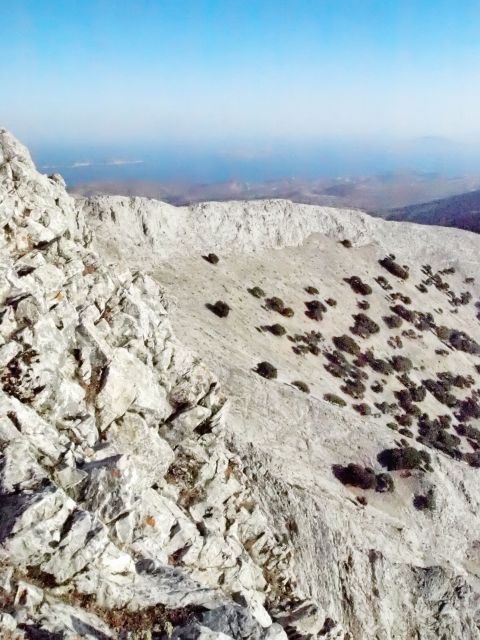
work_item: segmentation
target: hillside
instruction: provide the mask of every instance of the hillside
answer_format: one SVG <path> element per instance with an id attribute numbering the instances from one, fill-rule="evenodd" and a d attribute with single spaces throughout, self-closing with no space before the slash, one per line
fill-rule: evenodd
<path id="1" fill-rule="evenodd" d="M 478 572 L 476 545 L 478 437 L 478 345 L 480 334 L 476 313 L 479 237 L 458 230 L 428 227 L 419 234 L 417 225 L 383 221 L 357 212 L 294 204 L 285 201 L 212 203 L 176 209 L 155 201 L 101 198 L 86 202 L 84 208 L 99 249 L 112 260 L 147 269 L 166 288 L 173 326 L 184 343 L 194 348 L 218 376 L 232 402 L 226 436 L 240 456 L 275 527 L 294 544 L 296 577 L 319 609 L 336 624 L 327 637 L 374 638 L 479 638 L 477 622 Z M 269 380 L 259 375 L 258 363 L 274 365 L 277 376 Z M 217 300 L 230 306 L 227 318 L 211 312 Z M 218 252 L 217 265 L 204 260 L 209 252 Z M 301 628 L 315 637 L 315 625 Z M 296 387 L 298 382 L 307 384 L 307 394 Z M 391 253 L 395 260 L 381 263 Z"/>
<path id="2" fill-rule="evenodd" d="M 178 208 L 153 200 L 106 196 L 76 201 L 67 194 L 61 176 L 40 176 L 24 147 L 4 131 L 0 135 L 0 215 L 2 234 L 0 441 L 0 630 L 2 638 L 89 639 L 302 640 L 463 640 L 480 638 L 480 560 L 478 555 L 480 438 L 479 236 L 458 230 L 388 222 L 357 212 L 280 201 L 209 203 Z"/>
<path id="3" fill-rule="evenodd" d="M 475 190 L 470 192 L 424 203 L 393 209 L 386 213 L 386 218 L 394 220 L 403 220 L 423 224 L 432 224 L 458 228 L 478 233 L 480 230 L 480 190 Z"/>

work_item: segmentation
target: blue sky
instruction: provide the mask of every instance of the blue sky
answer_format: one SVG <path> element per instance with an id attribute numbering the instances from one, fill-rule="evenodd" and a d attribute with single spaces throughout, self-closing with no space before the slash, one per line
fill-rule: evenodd
<path id="1" fill-rule="evenodd" d="M 233 138 L 244 142 L 247 154 L 249 139 L 301 140 L 336 136 L 364 138 L 438 136 L 468 140 L 480 139 L 480 2 L 463 0 L 70 0 L 17 0 L 0 2 L 0 122 L 29 143 L 77 142 L 94 143 L 171 140 L 187 144 Z"/>

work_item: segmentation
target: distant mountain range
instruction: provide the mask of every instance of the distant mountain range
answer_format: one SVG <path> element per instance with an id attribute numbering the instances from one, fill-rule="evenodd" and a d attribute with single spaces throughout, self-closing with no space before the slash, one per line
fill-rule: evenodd
<path id="1" fill-rule="evenodd" d="M 386 212 L 380 212 L 381 216 L 392 220 L 407 221 L 423 224 L 453 227 L 480 233 L 480 190 L 474 190 L 469 192 L 423 203 L 396 208 Z"/>

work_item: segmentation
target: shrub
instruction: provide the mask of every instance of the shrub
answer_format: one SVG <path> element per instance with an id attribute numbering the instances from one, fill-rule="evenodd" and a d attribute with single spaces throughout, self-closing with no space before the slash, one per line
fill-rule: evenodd
<path id="1" fill-rule="evenodd" d="M 366 300 L 359 300 L 357 303 L 358 308 L 359 308 L 362 310 L 368 310 L 370 307 L 370 303 Z"/>
<path id="2" fill-rule="evenodd" d="M 354 463 L 350 463 L 346 466 L 334 465 L 332 469 L 335 476 L 342 484 L 359 488 L 364 490 L 373 489 L 376 485 L 376 477 L 373 470 Z"/>
<path id="3" fill-rule="evenodd" d="M 274 335 L 279 337 L 285 335 L 287 332 L 285 328 L 280 324 L 277 323 L 269 326 L 267 326 L 264 328 Z"/>
<path id="4" fill-rule="evenodd" d="M 434 491 L 431 487 L 425 495 L 416 494 L 414 497 L 413 504 L 416 509 L 421 511 L 425 510 L 429 510 L 431 511 L 435 509 L 436 504 Z"/>
<path id="5" fill-rule="evenodd" d="M 292 308 L 288 307 L 284 307 L 279 313 L 283 316 L 289 318 L 294 316 L 294 311 Z"/>
<path id="6" fill-rule="evenodd" d="M 409 372 L 413 365 L 411 361 L 407 356 L 396 355 L 391 358 L 391 362 L 393 367 L 395 371 L 400 372 Z"/>
<path id="7" fill-rule="evenodd" d="M 257 364 L 256 372 L 263 377 L 269 379 L 273 379 L 277 378 L 277 369 L 270 362 L 264 361 Z"/>
<path id="8" fill-rule="evenodd" d="M 355 404 L 353 405 L 353 409 L 363 416 L 368 416 L 372 413 L 371 409 L 369 405 L 365 403 L 358 403 L 360 404 Z"/>
<path id="9" fill-rule="evenodd" d="M 397 315 L 393 315 L 389 316 L 384 316 L 383 319 L 386 325 L 391 329 L 400 328 L 403 323 L 403 321 L 401 317 Z"/>
<path id="10" fill-rule="evenodd" d="M 348 239 L 345 239 L 340 241 L 340 243 L 346 248 L 351 248 L 352 246 L 352 244 L 350 240 Z"/>
<path id="11" fill-rule="evenodd" d="M 265 301 L 267 308 L 276 312 L 281 313 L 282 311 L 285 307 L 284 303 L 282 299 L 274 296 L 275 297 L 267 298 Z"/>
<path id="12" fill-rule="evenodd" d="M 310 392 L 310 388 L 309 387 L 306 383 L 302 381 L 297 380 L 292 382 L 292 385 L 296 387 L 301 391 L 305 393 L 309 393 Z"/>
<path id="13" fill-rule="evenodd" d="M 394 482 L 392 476 L 388 473 L 381 473 L 376 475 L 375 491 L 381 493 L 389 493 L 394 491 Z"/>
<path id="14" fill-rule="evenodd" d="M 220 318 L 224 318 L 228 316 L 230 311 L 230 308 L 228 304 L 222 301 L 218 300 L 213 304 L 206 304 L 207 308 Z"/>
<path id="15" fill-rule="evenodd" d="M 438 381 L 430 379 L 427 379 L 422 381 L 423 386 L 437 399 L 437 401 L 445 405 L 450 408 L 452 408 L 458 403 L 454 395 L 450 393 L 450 385 L 443 381 Z"/>
<path id="16" fill-rule="evenodd" d="M 323 397 L 328 402 L 342 407 L 346 406 L 346 402 L 342 398 L 335 394 L 331 393 L 325 393 Z"/>
<path id="17" fill-rule="evenodd" d="M 390 273 L 395 276 L 405 280 L 409 278 L 409 272 L 408 267 L 399 265 L 392 256 L 387 256 L 384 258 L 379 260 L 379 264 L 383 267 Z"/>
<path id="18" fill-rule="evenodd" d="M 345 383 L 341 388 L 342 391 L 348 395 L 354 398 L 359 399 L 363 398 L 363 394 L 365 393 L 366 389 L 365 385 L 359 380 L 347 379 Z"/>
<path id="19" fill-rule="evenodd" d="M 336 348 L 349 354 L 356 355 L 360 353 L 360 346 L 356 343 L 354 339 L 349 336 L 345 334 L 341 336 L 336 336 L 332 338 L 332 340 Z"/>
<path id="20" fill-rule="evenodd" d="M 423 469 L 424 466 L 430 464 L 431 458 L 427 451 L 423 451 L 418 450 L 413 447 L 402 447 L 404 448 L 384 449 L 378 456 L 379 463 L 390 471 L 395 470 L 404 470 Z"/>
<path id="21" fill-rule="evenodd" d="M 336 300 L 332 298 L 327 298 L 326 301 L 327 305 L 331 307 L 335 307 L 337 305 L 337 301 Z"/>
<path id="22" fill-rule="evenodd" d="M 380 326 L 365 314 L 360 313 L 353 316 L 354 320 L 354 325 L 351 329 L 352 333 L 361 337 L 366 338 L 380 331 Z"/>
<path id="23" fill-rule="evenodd" d="M 375 393 L 379 393 L 383 392 L 384 389 L 382 384 L 380 382 L 376 381 L 375 383 L 371 385 L 371 390 Z"/>
<path id="24" fill-rule="evenodd" d="M 376 276 L 375 280 L 381 287 L 383 289 L 387 291 L 392 290 L 393 287 L 392 287 L 388 281 L 384 276 L 381 275 L 377 277 Z"/>
<path id="25" fill-rule="evenodd" d="M 323 317 L 323 315 L 327 310 L 326 306 L 322 302 L 318 300 L 314 300 L 310 301 L 306 301 L 305 303 L 307 310 L 305 313 L 308 317 L 314 320 L 320 321 Z"/>
<path id="26" fill-rule="evenodd" d="M 219 260 L 218 256 L 217 255 L 213 253 L 209 253 L 208 255 L 202 256 L 204 259 L 205 260 L 211 264 L 215 265 L 218 264 Z"/>
<path id="27" fill-rule="evenodd" d="M 257 286 L 248 289 L 248 292 L 254 297 L 259 299 L 265 297 L 265 293 L 264 290 Z"/>
<path id="28" fill-rule="evenodd" d="M 370 295 L 372 292 L 372 288 L 368 284 L 363 282 L 358 276 L 352 276 L 344 279 L 351 287 L 354 292 L 361 295 Z"/>
<path id="29" fill-rule="evenodd" d="M 409 389 L 411 396 L 412 401 L 417 402 L 421 402 L 425 399 L 426 395 L 426 390 L 423 386 L 419 385 L 420 386 L 414 386 Z"/>
<path id="30" fill-rule="evenodd" d="M 467 397 L 460 401 L 457 406 L 457 410 L 455 414 L 456 418 L 461 421 L 466 422 L 471 420 L 480 418 L 480 406 L 478 400 L 472 395 L 471 397 Z"/>
<path id="31" fill-rule="evenodd" d="M 393 372 L 393 368 L 391 364 L 387 361 L 380 358 L 375 358 L 371 361 L 370 365 L 373 370 L 384 375 L 389 375 Z"/>
<path id="32" fill-rule="evenodd" d="M 476 451 L 477 452 L 473 452 L 465 453 L 463 456 L 464 460 L 472 467 L 476 468 L 480 468 L 480 453 Z"/>
<path id="33" fill-rule="evenodd" d="M 449 339 L 450 344 L 456 349 L 470 354 L 478 355 L 480 352 L 480 345 L 473 339 L 469 336 L 465 332 L 457 330 L 451 330 L 450 334 Z"/>
<path id="34" fill-rule="evenodd" d="M 398 424 L 402 426 L 411 426 L 413 421 L 411 416 L 405 413 L 403 414 L 399 414 L 395 416 L 395 418 Z"/>
<path id="35" fill-rule="evenodd" d="M 397 304 L 389 308 L 397 315 L 404 320 L 413 323 L 416 319 L 416 313 L 412 310 L 407 308 L 401 304 Z"/>
<path id="36" fill-rule="evenodd" d="M 307 286 L 306 288 L 305 286 L 305 291 L 310 295 L 317 295 L 319 294 L 319 290 L 316 287 L 312 286 Z"/>

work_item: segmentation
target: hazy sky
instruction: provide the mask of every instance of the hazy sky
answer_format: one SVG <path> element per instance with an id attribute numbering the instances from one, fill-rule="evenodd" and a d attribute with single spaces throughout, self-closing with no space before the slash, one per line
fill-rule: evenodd
<path id="1" fill-rule="evenodd" d="M 178 140 L 189 142 L 224 138 L 253 139 L 260 137 L 298 140 L 320 136 L 390 136 L 409 137 L 432 135 L 471 139 L 480 136 L 480 1 L 461 0 L 14 0 L 0 2 L 0 122 L 29 143 L 81 141 L 88 142 Z"/>

